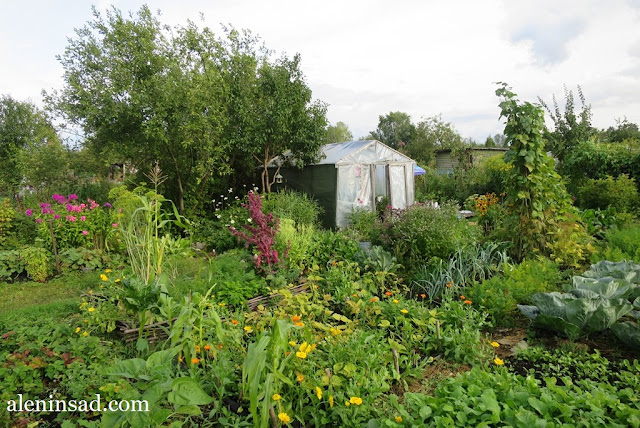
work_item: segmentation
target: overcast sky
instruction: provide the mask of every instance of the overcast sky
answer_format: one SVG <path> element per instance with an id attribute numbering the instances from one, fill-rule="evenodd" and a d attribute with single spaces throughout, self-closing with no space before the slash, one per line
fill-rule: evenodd
<path id="1" fill-rule="evenodd" d="M 385 1 L 372 0 L 366 1 L 172 0 L 144 1 L 126 0 L 97 0 L 93 3 L 102 11 L 112 5 L 123 11 L 137 11 L 144 2 L 153 10 L 162 11 L 162 22 L 172 25 L 185 24 L 188 19 L 199 22 L 199 11 L 204 14 L 206 24 L 217 31 L 221 22 L 260 35 L 268 48 L 288 55 L 301 54 L 303 70 L 315 98 L 328 103 L 328 118 L 333 123 L 345 121 L 356 138 L 376 129 L 379 116 L 392 111 L 406 111 L 416 123 L 422 118 L 440 114 L 464 136 L 483 141 L 490 134 L 502 132 L 494 82 L 507 81 L 522 100 L 536 102 L 538 96 L 550 104 L 553 94 L 562 103 L 564 99 L 563 84 L 575 91 L 580 84 L 593 113 L 593 125 L 601 128 L 616 124 L 614 119 L 626 117 L 632 122 L 640 123 L 640 0 L 576 1 L 553 0 Z M 61 88 L 63 70 L 54 57 L 63 52 L 69 37 L 91 19 L 91 1 L 71 0 L 52 1 L 0 0 L 0 93 L 41 105 L 41 91 Z"/>

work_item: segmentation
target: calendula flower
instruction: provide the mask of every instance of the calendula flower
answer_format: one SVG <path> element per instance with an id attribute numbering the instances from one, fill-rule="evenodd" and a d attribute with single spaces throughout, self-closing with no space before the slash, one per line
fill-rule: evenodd
<path id="1" fill-rule="evenodd" d="M 272 395 L 272 400 L 275 401 L 279 401 L 281 398 L 282 397 L 278 394 L 276 393 Z"/>
<path id="2" fill-rule="evenodd" d="M 82 334 L 82 336 L 86 337 L 90 334 L 86 331 L 84 331 Z"/>
<path id="3" fill-rule="evenodd" d="M 446 285 L 447 288 L 451 288 L 453 285 L 453 283 L 452 282 L 448 282 Z"/>
<path id="4" fill-rule="evenodd" d="M 334 399 L 332 395 L 330 395 L 329 398 L 329 402 L 331 409 L 334 405 Z"/>
<path id="5" fill-rule="evenodd" d="M 501 345 L 497 342 L 495 341 L 492 341 L 491 343 L 490 341 L 490 345 L 493 347 L 497 348 Z"/>
<path id="6" fill-rule="evenodd" d="M 294 326 L 300 327 L 304 327 L 305 324 L 302 322 L 296 322 L 295 321 Z"/>
<path id="7" fill-rule="evenodd" d="M 407 314 L 409 311 L 405 309 L 402 309 L 400 312 L 404 314 Z"/>
<path id="8" fill-rule="evenodd" d="M 107 269 L 103 272 L 107 273 L 111 273 L 112 271 L 112 269 Z"/>
<path id="9" fill-rule="evenodd" d="M 297 353 L 296 351 L 296 356 L 301 359 L 305 359 L 307 357 L 307 353 L 306 352 L 298 351 Z"/>
<path id="10" fill-rule="evenodd" d="M 194 357 L 194 358 L 191 359 L 191 363 L 193 364 L 197 364 L 201 361 L 199 359 Z"/>
<path id="11" fill-rule="evenodd" d="M 346 401 L 345 404 L 346 407 L 349 407 L 350 406 L 350 402 L 348 401 Z"/>
<path id="12" fill-rule="evenodd" d="M 469 305 L 473 304 L 472 303 L 472 301 L 468 300 L 466 300 L 462 303 Z"/>
<path id="13" fill-rule="evenodd" d="M 465 296 L 461 295 L 460 298 L 461 300 L 465 300 L 467 298 Z"/>
<path id="14" fill-rule="evenodd" d="M 322 389 L 316 386 L 315 389 L 316 395 L 320 401 L 322 399 L 323 393 Z"/>
<path id="15" fill-rule="evenodd" d="M 496 365 L 500 366 L 504 365 L 504 361 L 501 359 L 496 357 L 494 360 L 493 360 Z"/>
<path id="16" fill-rule="evenodd" d="M 115 283 L 119 283 L 121 280 L 122 279 L 118 278 L 114 280 Z"/>
<path id="17" fill-rule="evenodd" d="M 93 307 L 89 307 L 88 310 L 88 312 L 94 312 L 95 310 L 95 308 Z"/>
<path id="18" fill-rule="evenodd" d="M 201 349 L 200 346 L 196 345 L 195 344 L 195 349 L 196 353 L 200 353 Z"/>
<path id="19" fill-rule="evenodd" d="M 399 302 L 399 300 L 397 299 L 393 299 L 393 301 L 391 301 L 395 304 L 398 304 Z"/>
<path id="20" fill-rule="evenodd" d="M 100 274 L 100 279 L 103 281 L 108 281 L 108 277 L 104 274 Z"/>
<path id="21" fill-rule="evenodd" d="M 79 328 L 78 326 L 75 330 L 75 333 L 79 333 L 81 330 L 80 326 Z"/>
<path id="22" fill-rule="evenodd" d="M 250 333 L 254 330 L 253 329 L 251 326 L 245 326 L 244 329 L 245 332 Z"/>
<path id="23" fill-rule="evenodd" d="M 388 296 L 392 296 L 393 294 L 392 292 L 388 291 L 384 293 L 386 294 L 384 295 Z"/>
<path id="24" fill-rule="evenodd" d="M 308 353 L 311 349 L 307 342 L 304 342 L 300 345 L 299 350 L 302 352 Z"/>
<path id="25" fill-rule="evenodd" d="M 374 302 L 378 301 L 378 298 L 376 297 L 374 297 L 369 300 L 370 302 Z"/>
<path id="26" fill-rule="evenodd" d="M 349 401 L 350 401 L 351 404 L 357 405 L 361 405 L 363 401 L 360 397 L 351 397 Z"/>
<path id="27" fill-rule="evenodd" d="M 401 416 L 395 416 L 395 420 L 397 423 L 401 423 L 403 420 Z"/>
<path id="28" fill-rule="evenodd" d="M 293 347 L 297 346 L 297 343 L 295 341 L 291 341 L 290 340 L 289 345 Z"/>
<path id="29" fill-rule="evenodd" d="M 421 298 L 425 299 L 427 297 L 426 294 L 423 293 L 419 296 L 421 296 Z"/>
<path id="30" fill-rule="evenodd" d="M 298 373 L 296 377 L 296 378 L 298 382 L 303 382 L 305 378 L 304 377 L 301 373 Z"/>
<path id="31" fill-rule="evenodd" d="M 218 304 L 220 305 L 218 306 L 222 307 L 226 306 L 226 303 L 223 302 Z"/>
<path id="32" fill-rule="evenodd" d="M 236 325 L 240 322 L 237 320 L 231 320 L 231 323 L 234 325 Z"/>
<path id="33" fill-rule="evenodd" d="M 291 419 L 287 413 L 283 412 L 282 412 L 278 414 L 278 416 L 279 420 L 284 423 L 287 424 L 291 421 Z"/>
<path id="34" fill-rule="evenodd" d="M 291 316 L 293 317 L 291 318 L 293 322 L 297 322 L 301 321 L 301 316 L 297 315 L 293 315 L 295 316 Z"/>
<path id="35" fill-rule="evenodd" d="M 211 350 L 211 346 L 209 345 L 205 345 L 204 348 L 205 351 L 207 351 Z"/>

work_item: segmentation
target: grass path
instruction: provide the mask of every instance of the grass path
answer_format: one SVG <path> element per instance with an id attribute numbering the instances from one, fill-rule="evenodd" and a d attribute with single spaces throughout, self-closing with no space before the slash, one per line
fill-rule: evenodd
<path id="1" fill-rule="evenodd" d="M 99 283 L 99 273 L 92 272 L 88 273 L 74 273 L 50 280 L 45 283 L 39 283 L 30 281 L 10 283 L 0 283 L 0 318 L 14 317 L 24 315 L 35 315 L 40 314 L 48 316 L 63 316 L 72 310 L 76 310 L 82 293 Z"/>

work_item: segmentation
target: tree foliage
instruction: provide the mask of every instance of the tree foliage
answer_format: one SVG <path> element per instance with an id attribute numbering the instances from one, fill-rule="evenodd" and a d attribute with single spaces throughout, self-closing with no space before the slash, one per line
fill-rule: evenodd
<path id="1" fill-rule="evenodd" d="M 388 113 L 388 114 L 379 116 L 379 121 L 377 129 L 369 134 L 375 139 L 395 149 L 412 142 L 416 133 L 416 127 L 412 122 L 410 116 L 406 113 L 397 111 Z"/>
<path id="2" fill-rule="evenodd" d="M 224 28 L 225 37 L 218 37 L 207 27 L 201 29 L 192 22 L 172 29 L 163 24 L 145 5 L 134 15 L 124 16 L 114 7 L 103 16 L 94 8 L 93 20 L 79 30 L 58 59 L 64 68 L 65 88 L 46 96 L 54 110 L 74 125 L 83 128 L 87 144 L 104 156 L 116 154 L 124 161 L 133 162 L 141 172 L 148 171 L 157 159 L 163 172 L 168 175 L 163 192 L 178 202 L 181 213 L 185 208 L 185 199 L 193 210 L 213 192 L 218 192 L 231 181 L 234 174 L 246 178 L 279 154 L 291 149 L 304 162 L 315 156 L 315 147 L 323 142 L 325 106 L 320 103 L 310 104 L 311 92 L 304 82 L 299 57 L 271 59 L 271 53 L 250 33 Z"/>
<path id="3" fill-rule="evenodd" d="M 424 119 L 417 124 L 413 138 L 404 148 L 406 153 L 420 164 L 427 165 L 434 159 L 434 151 L 440 149 L 451 149 L 455 151 L 459 151 L 465 147 L 467 143 L 450 122 L 443 121 L 441 116 L 432 116 Z"/>
<path id="4" fill-rule="evenodd" d="M 333 125 L 328 125 L 327 132 L 325 142 L 327 144 L 340 142 L 353 141 L 353 135 L 346 124 L 340 121 Z"/>

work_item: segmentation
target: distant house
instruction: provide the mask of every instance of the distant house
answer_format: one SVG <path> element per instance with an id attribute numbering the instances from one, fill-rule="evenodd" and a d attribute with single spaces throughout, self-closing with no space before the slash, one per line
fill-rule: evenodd
<path id="1" fill-rule="evenodd" d="M 379 200 L 386 198 L 388 204 L 395 208 L 403 209 L 414 203 L 414 187 L 415 161 L 408 157 L 376 140 L 368 140 L 328 144 L 322 147 L 321 159 L 316 164 L 308 165 L 301 169 L 282 166 L 279 171 L 280 183 L 275 189 L 286 188 L 303 192 L 315 198 L 324 210 L 323 225 L 328 228 L 343 227 L 348 225 L 350 215 L 355 209 L 375 210 Z M 281 160 L 275 159 L 270 166 L 271 174 L 274 175 Z"/>
<path id="2" fill-rule="evenodd" d="M 501 155 L 507 152 L 508 148 L 471 147 L 464 150 L 459 156 L 452 154 L 452 149 L 443 149 L 435 151 L 436 157 L 436 166 L 438 174 L 449 174 L 453 173 L 454 169 L 461 166 L 466 169 L 476 164 L 483 159 L 487 159 L 492 157 Z M 460 164 L 462 160 L 463 165 Z"/>

